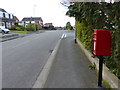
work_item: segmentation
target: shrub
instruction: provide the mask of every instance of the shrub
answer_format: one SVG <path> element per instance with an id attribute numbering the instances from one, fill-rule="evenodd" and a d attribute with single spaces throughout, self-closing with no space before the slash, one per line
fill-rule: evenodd
<path id="1" fill-rule="evenodd" d="M 24 27 L 22 26 L 17 25 L 16 27 L 15 25 L 10 28 L 8 29 L 13 30 L 23 31 L 24 29 Z"/>
<path id="2" fill-rule="evenodd" d="M 92 50 L 92 43 L 93 33 L 93 29 L 105 29 L 110 30 L 112 38 L 111 49 L 111 55 L 107 56 L 104 56 L 104 59 L 105 63 L 114 74 L 120 78 L 120 35 L 120 16 L 120 2 L 109 3 L 103 2 L 105 3 L 87 2 L 82 2 L 78 3 L 75 3 L 71 4 L 68 8 L 70 10 L 65 13 L 71 17 L 75 17 L 76 21 L 76 25 L 77 35 L 78 39 L 82 42 L 87 49 Z"/>
<path id="3" fill-rule="evenodd" d="M 50 26 L 49 29 L 50 30 L 55 30 L 54 26 Z"/>
<path id="4" fill-rule="evenodd" d="M 21 31 L 21 28 L 20 27 L 16 27 L 16 30 Z"/>
<path id="5" fill-rule="evenodd" d="M 32 24 L 28 24 L 26 27 L 26 30 L 29 31 L 34 31 L 34 26 L 37 32 L 38 29 L 38 24 L 36 23 L 34 24 L 33 22 Z"/>
<path id="6" fill-rule="evenodd" d="M 16 27 L 17 26 L 12 26 L 12 27 L 8 29 L 12 30 L 17 30 Z"/>
<path id="7" fill-rule="evenodd" d="M 118 36 L 119 32 L 118 32 L 113 29 L 114 30 L 110 30 L 112 36 L 111 55 L 107 56 L 104 56 L 104 61 L 106 62 L 104 62 L 108 68 L 109 68 L 112 73 L 113 73 L 120 79 L 119 61 L 120 55 L 120 49 L 118 40 L 120 40 Z M 91 51 L 92 53 L 93 45 L 92 41 L 93 39 L 93 28 L 90 26 L 85 25 L 85 23 L 83 22 L 80 23 L 79 21 L 76 21 L 76 27 L 77 37 L 82 43 L 85 47 L 87 49 Z"/>

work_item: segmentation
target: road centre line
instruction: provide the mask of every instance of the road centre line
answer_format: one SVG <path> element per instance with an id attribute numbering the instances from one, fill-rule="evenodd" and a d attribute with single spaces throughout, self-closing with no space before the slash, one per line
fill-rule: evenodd
<path id="1" fill-rule="evenodd" d="M 62 40 L 64 36 L 64 32 L 61 37 Z"/>
<path id="2" fill-rule="evenodd" d="M 64 37 L 66 38 L 67 35 L 65 33 Z"/>
<path id="3" fill-rule="evenodd" d="M 61 37 L 61 39 L 68 37 L 67 36 L 64 32 Z"/>

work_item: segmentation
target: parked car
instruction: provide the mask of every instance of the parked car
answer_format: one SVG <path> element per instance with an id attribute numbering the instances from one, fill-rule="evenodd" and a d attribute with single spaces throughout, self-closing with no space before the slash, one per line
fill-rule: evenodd
<path id="1" fill-rule="evenodd" d="M 3 33 L 9 33 L 10 31 L 10 30 L 5 28 L 2 26 L 0 26 L 0 32 Z"/>

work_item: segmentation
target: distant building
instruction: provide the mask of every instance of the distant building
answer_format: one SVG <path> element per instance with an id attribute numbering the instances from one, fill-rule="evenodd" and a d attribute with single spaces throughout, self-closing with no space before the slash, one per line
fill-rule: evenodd
<path id="1" fill-rule="evenodd" d="M 51 30 L 54 30 L 55 29 L 52 23 L 45 23 L 43 27 L 45 27 L 43 28 L 49 30 L 47 29 Z"/>
<path id="2" fill-rule="evenodd" d="M 14 15 L 15 22 L 18 23 L 19 23 L 19 19 L 15 16 Z"/>
<path id="3" fill-rule="evenodd" d="M 9 28 L 14 25 L 16 21 L 13 14 L 6 12 L 4 9 L 0 8 L 0 26 L 4 26 L 5 28 Z"/>
<path id="4" fill-rule="evenodd" d="M 54 25 L 51 23 L 46 23 L 45 22 L 44 27 L 50 27 Z"/>
<path id="5" fill-rule="evenodd" d="M 38 28 L 42 28 L 43 25 L 43 21 L 41 17 L 26 17 L 22 19 L 22 23 L 26 25 L 29 24 L 34 23 L 38 23 Z"/>

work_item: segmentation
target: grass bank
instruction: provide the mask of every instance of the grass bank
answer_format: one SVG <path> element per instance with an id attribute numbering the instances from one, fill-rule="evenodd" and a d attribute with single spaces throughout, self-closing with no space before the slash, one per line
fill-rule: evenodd
<path id="1" fill-rule="evenodd" d="M 27 31 L 20 31 L 14 30 L 10 30 L 10 32 L 19 33 L 25 33 L 25 34 L 29 32 Z"/>

